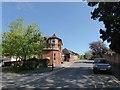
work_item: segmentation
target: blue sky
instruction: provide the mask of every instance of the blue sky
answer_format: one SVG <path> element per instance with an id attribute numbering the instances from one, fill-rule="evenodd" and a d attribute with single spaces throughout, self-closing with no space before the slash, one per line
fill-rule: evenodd
<path id="1" fill-rule="evenodd" d="M 99 35 L 100 37 L 99 30 L 100 28 L 104 28 L 104 25 L 101 23 L 97 21 L 91 19 L 91 14 L 89 13 L 95 9 L 88 6 L 87 7 L 87 3 L 83 2 L 42 2 L 19 2 L 9 2 L 7 3 L 3 2 L 2 5 L 2 31 L 4 32 L 9 31 L 8 25 L 6 24 L 16 20 L 18 17 L 22 17 L 24 18 L 24 22 L 27 26 L 27 24 L 31 24 L 33 22 L 37 23 L 41 29 L 40 30 L 44 36 L 51 36 L 55 33 L 57 37 L 61 38 L 63 42 L 63 48 L 67 48 L 80 54 L 82 54 L 87 51 L 89 50 L 89 43 L 100 40 Z"/>

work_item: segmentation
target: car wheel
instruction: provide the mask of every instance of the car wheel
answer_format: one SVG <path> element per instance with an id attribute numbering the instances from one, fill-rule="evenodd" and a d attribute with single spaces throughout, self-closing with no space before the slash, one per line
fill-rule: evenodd
<path id="1" fill-rule="evenodd" d="M 107 72 L 110 74 L 112 74 L 112 71 L 110 70 Z"/>
<path id="2" fill-rule="evenodd" d="M 93 70 L 93 73 L 96 74 L 98 72 L 95 70 Z"/>

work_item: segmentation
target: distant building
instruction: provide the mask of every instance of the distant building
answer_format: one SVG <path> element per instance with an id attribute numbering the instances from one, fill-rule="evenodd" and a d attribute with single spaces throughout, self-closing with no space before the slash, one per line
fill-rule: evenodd
<path id="1" fill-rule="evenodd" d="M 62 50 L 63 61 L 67 61 L 78 60 L 79 56 L 79 54 L 65 48 Z"/>
<path id="2" fill-rule="evenodd" d="M 43 59 L 47 58 L 50 59 L 50 63 L 48 63 L 52 65 L 53 63 L 54 66 L 61 65 L 62 61 L 62 40 L 60 38 L 56 37 L 55 33 L 53 36 L 49 37 L 44 37 L 44 42 L 46 46 L 44 49 L 42 56 Z"/>
<path id="3" fill-rule="evenodd" d="M 18 58 L 15 56 L 10 56 L 12 57 L 8 56 L 2 56 L 1 59 L 5 61 L 5 60 L 8 61 L 20 61 L 20 58 Z"/>

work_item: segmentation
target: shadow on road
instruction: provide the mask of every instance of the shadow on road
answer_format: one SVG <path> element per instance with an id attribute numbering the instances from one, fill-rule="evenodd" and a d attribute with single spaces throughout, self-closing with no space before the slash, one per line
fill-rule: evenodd
<path id="1" fill-rule="evenodd" d="M 87 64 L 85 64 L 82 66 L 79 65 L 80 62 L 75 62 L 75 64 L 73 66 L 65 68 L 65 69 L 58 71 L 46 76 L 44 76 L 44 73 L 41 79 L 39 76 L 39 72 L 35 74 L 37 75 L 30 74 L 30 75 L 28 78 L 27 76 L 16 78 L 18 77 L 13 78 L 13 80 L 10 76 L 10 79 L 12 79 L 12 82 L 6 82 L 2 83 L 6 86 L 3 88 L 22 88 L 22 90 L 28 89 L 32 90 L 41 89 L 53 90 L 54 89 L 67 89 L 71 90 L 75 89 L 90 90 L 94 90 L 95 88 L 99 89 L 100 88 L 104 88 L 106 89 L 104 90 L 108 90 L 107 88 L 111 89 L 115 88 L 115 90 L 120 89 L 120 83 L 116 82 L 117 80 L 113 77 L 115 76 L 104 73 L 106 74 L 97 73 L 99 74 L 93 74 L 92 67 L 90 66 L 83 66 Z M 8 77 L 6 77 L 6 80 L 9 80 Z M 16 82 L 17 80 L 17 84 Z M 19 89 L 16 89 L 17 90 Z"/>
<path id="2" fill-rule="evenodd" d="M 109 75 L 95 74 L 94 75 L 91 69 L 92 68 L 84 67 L 85 68 L 81 67 L 79 68 L 67 68 L 63 70 L 49 76 L 45 77 L 44 78 L 35 80 L 29 83 L 26 83 L 26 85 L 33 87 L 42 88 L 46 87 L 55 88 L 93 88 L 91 89 L 96 88 L 116 88 L 120 85 L 117 83 L 113 80 L 112 81 L 113 76 Z"/>

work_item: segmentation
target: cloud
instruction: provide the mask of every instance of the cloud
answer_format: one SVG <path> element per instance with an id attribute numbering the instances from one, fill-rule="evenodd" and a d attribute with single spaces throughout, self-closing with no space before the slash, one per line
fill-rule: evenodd
<path id="1" fill-rule="evenodd" d="M 17 9 L 20 10 L 22 10 L 22 6 L 21 8 L 18 4 L 17 7 Z"/>
<path id="2" fill-rule="evenodd" d="M 16 6 L 17 10 L 23 10 L 21 11 L 25 10 L 24 11 L 30 10 L 33 11 L 34 10 L 33 7 L 28 3 L 30 2 L 20 2 L 16 3 Z"/>
<path id="3" fill-rule="evenodd" d="M 35 8 L 33 8 L 35 7 L 31 5 L 30 2 L 27 2 L 25 3 L 27 8 L 36 14 L 37 14 L 37 12 Z M 35 3 L 34 2 L 34 4 L 35 4 Z"/>

